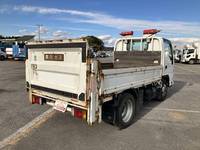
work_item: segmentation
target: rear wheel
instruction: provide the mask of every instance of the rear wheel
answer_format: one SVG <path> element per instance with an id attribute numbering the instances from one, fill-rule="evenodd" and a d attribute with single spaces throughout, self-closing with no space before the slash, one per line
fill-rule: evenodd
<path id="1" fill-rule="evenodd" d="M 120 127 L 122 129 L 127 127 L 131 125 L 134 121 L 136 114 L 136 102 L 134 98 L 131 94 L 127 93 L 124 94 L 119 96 L 119 105 L 117 109 L 117 123 L 118 127 Z"/>

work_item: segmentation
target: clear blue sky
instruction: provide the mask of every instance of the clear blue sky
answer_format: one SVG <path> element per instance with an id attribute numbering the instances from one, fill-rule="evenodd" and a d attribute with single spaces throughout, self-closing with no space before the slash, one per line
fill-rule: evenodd
<path id="1" fill-rule="evenodd" d="M 200 0 L 124 0 L 119 1 L 115 0 L 59 0 L 55 1 L 47 0 L 0 0 L 0 34 L 9 35 L 36 34 L 36 24 L 42 24 L 43 26 L 41 30 L 43 38 L 75 37 L 85 35 L 94 35 L 109 39 L 111 37 L 117 37 L 120 31 L 131 30 L 136 31 L 135 34 L 139 35 L 144 28 L 157 28 L 162 30 L 162 35 L 168 37 L 200 37 Z"/>

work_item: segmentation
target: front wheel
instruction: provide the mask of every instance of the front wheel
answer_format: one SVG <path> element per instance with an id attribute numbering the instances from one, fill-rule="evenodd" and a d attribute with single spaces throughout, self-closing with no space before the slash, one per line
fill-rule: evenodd
<path id="1" fill-rule="evenodd" d="M 136 114 L 136 102 L 134 98 L 131 94 L 127 93 L 125 93 L 119 96 L 119 105 L 117 109 L 117 123 L 118 127 L 122 129 L 127 127 L 131 125 L 134 122 Z"/>
<path id="2" fill-rule="evenodd" d="M 166 99 L 168 91 L 168 86 L 166 82 L 162 81 L 161 88 L 158 89 L 158 94 L 157 99 L 160 101 L 164 101 Z"/>
<path id="3" fill-rule="evenodd" d="M 1 62 L 2 61 L 6 59 L 5 58 L 2 54 L 0 57 Z"/>
<path id="4" fill-rule="evenodd" d="M 190 61 L 189 59 L 189 64 L 194 64 L 195 62 L 192 58 Z"/>

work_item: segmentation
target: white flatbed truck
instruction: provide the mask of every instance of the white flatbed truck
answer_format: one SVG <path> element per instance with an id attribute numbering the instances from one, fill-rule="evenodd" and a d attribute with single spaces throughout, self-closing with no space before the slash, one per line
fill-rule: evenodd
<path id="1" fill-rule="evenodd" d="M 102 118 L 122 128 L 127 127 L 132 124 L 143 103 L 143 100 L 157 99 L 164 100 L 167 94 L 167 88 L 173 85 L 173 70 L 174 66 L 173 53 L 171 42 L 168 40 L 154 35 L 159 31 L 154 29 L 152 30 L 144 30 L 144 37 L 136 38 L 130 35 L 133 32 L 124 32 L 121 38 L 116 42 L 113 54 L 109 61 L 99 61 L 98 58 L 92 57 L 90 48 L 86 39 L 74 39 L 55 41 L 32 42 L 27 44 L 28 49 L 28 58 L 26 61 L 26 79 L 27 89 L 29 93 L 29 99 L 32 104 L 47 104 L 52 106 L 53 108 L 62 112 L 69 112 L 74 116 L 86 120 L 89 125 L 102 121 Z"/>

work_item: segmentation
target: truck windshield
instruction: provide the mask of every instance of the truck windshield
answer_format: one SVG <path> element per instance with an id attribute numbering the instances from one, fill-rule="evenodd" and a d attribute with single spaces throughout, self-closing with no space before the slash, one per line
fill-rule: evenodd
<path id="1" fill-rule="evenodd" d="M 149 45 L 146 40 L 140 40 L 142 39 L 137 40 L 133 39 L 135 40 L 129 39 L 125 41 L 123 41 L 123 49 L 125 49 L 127 51 L 144 51 L 148 50 L 148 45 Z"/>
<path id="2" fill-rule="evenodd" d="M 135 40 L 137 41 L 133 40 L 127 40 L 127 51 L 140 51 L 141 49 L 140 50 L 141 44 L 141 40 Z"/>
<path id="3" fill-rule="evenodd" d="M 194 49 L 188 49 L 187 54 L 189 54 L 194 53 Z"/>

